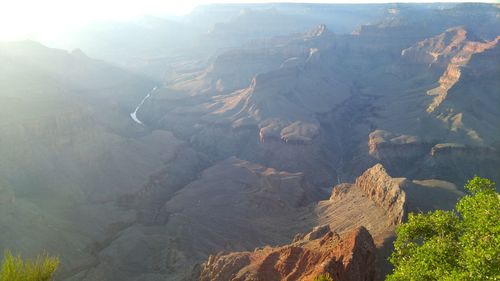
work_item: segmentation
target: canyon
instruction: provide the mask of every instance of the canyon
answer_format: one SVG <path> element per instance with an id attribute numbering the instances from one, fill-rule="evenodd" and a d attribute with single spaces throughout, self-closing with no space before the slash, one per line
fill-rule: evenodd
<path id="1" fill-rule="evenodd" d="M 391 268 L 387 261 L 397 226 L 406 220 L 408 213 L 452 208 L 465 193 L 462 187 L 474 174 L 500 181 L 500 122 L 499 5 L 490 4 L 440 4 L 323 5 L 319 4 L 227 4 L 200 6 L 178 21 L 149 17 L 131 23 L 101 23 L 67 39 L 79 48 L 69 52 L 32 41 L 0 43 L 0 247 L 31 256 L 45 251 L 60 256 L 62 263 L 55 280 L 79 281 L 232 280 L 311 280 L 327 272 L 336 280 L 382 281 Z"/>

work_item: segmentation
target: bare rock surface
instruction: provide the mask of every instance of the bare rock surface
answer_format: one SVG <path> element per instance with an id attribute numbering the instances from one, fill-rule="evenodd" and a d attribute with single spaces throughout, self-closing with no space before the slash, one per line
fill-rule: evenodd
<path id="1" fill-rule="evenodd" d="M 418 43 L 414 46 L 402 51 L 402 56 L 414 61 L 431 65 L 438 64 L 445 66 L 447 68 L 439 79 L 439 86 L 428 91 L 427 94 L 434 97 L 433 101 L 426 109 L 428 113 L 434 112 L 446 98 L 449 90 L 457 83 L 461 75 L 461 68 L 466 65 L 474 54 L 481 53 L 496 46 L 500 37 L 488 42 L 481 42 L 479 38 L 469 34 L 462 26 L 448 29 L 443 33 L 432 38 L 427 39 Z"/>
<path id="2" fill-rule="evenodd" d="M 305 182 L 303 174 L 280 171 L 257 164 L 231 157 L 203 170 L 199 178 L 191 182 L 172 195 L 158 211 L 153 222 L 135 224 L 122 231 L 99 251 L 98 258 L 99 264 L 87 271 L 87 280 L 98 280 L 120 276 L 125 279 L 144 278 L 144 272 L 154 273 L 168 280 L 182 280 L 190 275 L 194 265 L 204 260 L 208 255 L 222 251 L 240 251 L 253 249 L 257 246 L 283 244 L 289 242 L 295 234 L 311 228 L 313 223 L 310 211 L 311 198 L 309 198 L 311 186 Z"/>
<path id="3" fill-rule="evenodd" d="M 354 184 L 343 184 L 335 186 L 329 200 L 320 201 L 315 209 L 319 219 L 319 225 L 329 224 L 332 229 L 340 233 L 350 230 L 354 227 L 359 226 L 363 226 L 367 228 L 373 236 L 376 244 L 381 245 L 385 239 L 391 236 L 395 226 L 401 222 L 404 218 L 406 210 L 406 195 L 401 186 L 406 184 L 406 179 L 402 178 L 393 178 L 388 175 L 382 165 L 377 164 L 360 175 Z"/>
<path id="4" fill-rule="evenodd" d="M 336 280 L 354 281 L 358 280 L 368 281 L 375 280 L 375 247 L 372 237 L 365 228 L 359 227 L 341 236 L 334 232 L 327 230 L 319 236 L 306 235 L 304 239 L 282 247 L 267 247 L 250 252 L 245 252 L 226 254 L 220 254 L 209 257 L 208 261 L 201 265 L 199 280 L 207 281 L 238 280 L 265 280 L 269 281 L 278 280 L 298 280 L 309 281 L 322 274 L 329 273 Z"/>

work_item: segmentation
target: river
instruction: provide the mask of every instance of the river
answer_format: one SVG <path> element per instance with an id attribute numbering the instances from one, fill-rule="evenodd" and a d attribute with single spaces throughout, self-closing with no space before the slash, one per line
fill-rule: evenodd
<path id="1" fill-rule="evenodd" d="M 130 117 L 134 120 L 133 121 L 141 125 L 145 125 L 144 124 L 141 120 L 138 119 L 137 114 L 137 113 L 140 108 L 144 103 L 147 99 L 149 99 L 151 95 L 157 88 L 156 86 L 150 90 L 146 96 L 140 102 L 132 113 L 130 113 Z"/>

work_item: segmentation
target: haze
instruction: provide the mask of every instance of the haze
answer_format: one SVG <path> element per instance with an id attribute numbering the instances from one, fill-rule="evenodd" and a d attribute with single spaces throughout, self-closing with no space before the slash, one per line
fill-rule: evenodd
<path id="1" fill-rule="evenodd" d="M 257 0 L 253 1 L 237 0 L 220 1 L 202 0 L 169 1 L 153 0 L 136 1 L 132 0 L 77 0 L 73 1 L 61 0 L 47 0 L 43 1 L 33 0 L 2 0 L 0 4 L 0 41 L 6 41 L 28 39 L 44 41 L 50 44 L 58 45 L 57 40 L 61 36 L 94 21 L 105 20 L 130 20 L 145 15 L 178 16 L 188 13 L 196 6 L 214 3 L 265 3 L 271 1 Z M 383 3 L 388 1 L 371 0 L 355 0 L 351 1 L 333 0 L 299 1 L 295 0 L 290 1 L 278 0 L 270 2 L 277 3 L 281 2 L 328 3 Z M 445 0 L 439 2 L 483 2 L 485 1 Z M 418 1 L 389 1 L 390 2 L 420 2 Z"/>

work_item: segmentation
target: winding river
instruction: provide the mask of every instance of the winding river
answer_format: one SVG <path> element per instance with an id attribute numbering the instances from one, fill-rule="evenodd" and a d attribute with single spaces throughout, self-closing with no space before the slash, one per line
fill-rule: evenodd
<path id="1" fill-rule="evenodd" d="M 152 93 L 153 92 L 157 89 L 156 85 L 152 90 L 148 92 L 148 93 L 141 101 L 137 106 L 133 112 L 129 114 L 131 115 L 130 116 L 133 120 L 135 122 L 141 125 L 145 125 L 144 124 L 141 120 L 138 119 L 137 114 L 137 113 L 140 108 L 144 103 L 147 99 L 149 99 Z"/>

